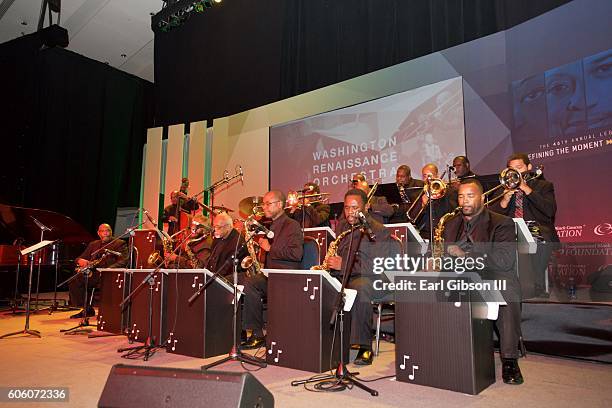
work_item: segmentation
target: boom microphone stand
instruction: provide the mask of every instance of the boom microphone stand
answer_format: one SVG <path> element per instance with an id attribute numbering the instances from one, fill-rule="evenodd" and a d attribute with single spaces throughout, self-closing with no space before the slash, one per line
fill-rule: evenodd
<path id="1" fill-rule="evenodd" d="M 249 240 L 251 240 L 255 235 L 254 233 L 249 239 L 242 244 L 243 245 L 238 250 L 238 242 L 234 251 L 233 264 L 233 284 L 234 288 L 233 311 L 233 320 L 232 324 L 233 338 L 233 345 L 227 357 L 207 365 L 201 367 L 202 370 L 207 370 L 211 368 L 225 363 L 229 361 L 238 361 L 242 363 L 246 363 L 263 368 L 267 367 L 267 363 L 263 360 L 240 351 L 237 336 L 237 329 L 238 325 L 237 321 L 238 307 L 238 286 L 237 279 L 239 258 L 238 255 L 246 246 Z M 198 293 L 195 293 L 190 300 L 194 299 Z M 207 282 L 207 283 L 212 281 L 212 279 Z"/>
<path id="2" fill-rule="evenodd" d="M 83 315 L 78 325 L 68 329 L 62 329 L 59 331 L 66 334 L 89 333 L 93 331 L 85 327 L 95 327 L 95 325 L 90 324 L 87 314 L 89 307 L 90 302 L 88 302 L 89 297 L 88 294 L 88 287 L 89 277 L 93 272 L 93 268 L 89 267 L 85 267 L 83 270 L 76 273 L 71 277 L 57 286 L 59 287 L 74 280 L 82 273 L 84 277 L 85 283 L 84 281 L 85 287 L 84 293 L 83 308 L 82 313 Z M 104 253 L 100 259 L 102 259 L 109 253 Z M 92 291 L 92 300 L 93 298 L 93 289 Z"/>
<path id="3" fill-rule="evenodd" d="M 164 342 L 160 341 L 160 343 L 156 345 L 156 340 L 152 333 L 153 305 L 153 292 L 155 289 L 155 275 L 160 271 L 163 266 L 166 266 L 166 260 L 157 267 L 151 271 L 135 289 L 130 292 L 124 300 L 120 303 L 119 307 L 123 310 L 128 302 L 130 302 L 133 297 L 145 284 L 149 284 L 148 305 L 148 330 L 146 339 L 144 344 L 140 346 L 121 348 L 116 351 L 120 353 L 128 352 L 121 357 L 128 358 L 144 349 L 143 357 L 145 362 L 158 350 L 156 349 L 165 347 Z M 172 253 L 181 247 L 182 243 L 191 237 L 190 233 L 177 246 Z"/>
<path id="4" fill-rule="evenodd" d="M 370 388 L 357 380 L 355 376 L 359 374 L 358 372 L 352 373 L 348 371 L 344 364 L 344 319 L 345 289 L 348 283 L 355 261 L 357 251 L 352 251 L 354 235 L 352 231 L 348 249 L 349 257 L 345 265 L 341 288 L 337 295 L 335 304 L 330 321 L 330 325 L 334 325 L 338 320 L 340 324 L 340 340 L 339 351 L 340 355 L 338 365 L 334 373 L 327 375 L 304 380 L 300 380 L 291 382 L 292 386 L 315 382 L 325 383 L 332 383 L 330 390 L 339 391 L 346 389 L 348 385 L 353 385 L 367 392 L 372 396 L 378 396 L 378 391 Z M 359 248 L 363 234 L 363 230 L 358 236 L 356 248 Z M 355 230 L 355 225 L 350 228 Z"/>

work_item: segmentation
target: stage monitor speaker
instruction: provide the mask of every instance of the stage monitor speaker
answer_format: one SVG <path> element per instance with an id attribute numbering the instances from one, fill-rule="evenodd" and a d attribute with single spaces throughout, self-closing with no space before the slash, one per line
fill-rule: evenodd
<path id="1" fill-rule="evenodd" d="M 271 393 L 250 373 L 241 373 L 155 367 L 150 367 L 116 364 L 112 368 L 98 403 L 98 407 L 116 408 L 195 407 L 249 407 L 266 408 L 274 406 L 274 399 Z"/>

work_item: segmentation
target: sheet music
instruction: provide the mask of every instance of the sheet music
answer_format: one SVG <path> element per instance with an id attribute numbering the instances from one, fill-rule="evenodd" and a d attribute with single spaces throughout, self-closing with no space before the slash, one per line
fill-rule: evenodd
<path id="1" fill-rule="evenodd" d="M 324 227 L 316 227 L 304 228 L 304 231 L 315 231 L 313 232 L 325 231 L 329 233 L 335 240 L 336 236 L 334 232 L 330 227 L 326 226 Z"/>
<path id="2" fill-rule="evenodd" d="M 26 255 L 32 252 L 35 252 L 55 242 L 55 240 L 43 240 L 43 241 L 24 249 L 20 251 L 22 255 Z"/>

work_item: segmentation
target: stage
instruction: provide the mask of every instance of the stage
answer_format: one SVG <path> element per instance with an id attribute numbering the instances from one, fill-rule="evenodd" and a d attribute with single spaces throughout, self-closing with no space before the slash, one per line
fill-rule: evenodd
<path id="1" fill-rule="evenodd" d="M 385 379 L 367 384 L 380 392 L 376 398 L 357 388 L 334 393 L 316 393 L 290 385 L 290 381 L 310 377 L 313 373 L 272 366 L 252 373 L 274 395 L 276 407 L 344 406 L 349 407 L 394 407 L 401 406 L 422 407 L 459 406 L 482 407 L 607 407 L 612 406 L 612 366 L 601 364 L 530 354 L 519 362 L 526 382 L 520 386 L 505 385 L 501 380 L 501 367 L 496 354 L 496 383 L 477 396 L 472 396 Z M 41 331 L 42 338 L 15 336 L 0 340 L 2 352 L 2 367 L 0 381 L 3 387 L 69 387 L 69 403 L 45 403 L 46 407 L 63 406 L 86 407 L 96 406 L 111 367 L 115 364 L 130 364 L 163 367 L 196 369 L 219 358 L 199 359 L 159 351 L 148 361 L 122 359 L 116 349 L 129 346 L 125 337 L 90 338 L 86 335 L 64 335 L 58 330 L 73 327 L 79 322 L 68 318 L 72 312 L 57 312 L 48 316 L 47 311 L 31 315 L 30 328 Z M 394 374 L 394 345 L 383 341 L 381 345 L 381 353 L 371 366 L 359 369 L 351 363 L 348 369 L 360 372 L 360 379 L 371 379 Z M 22 329 L 26 317 L 5 312 L 0 315 L 0 334 Z M 228 363 L 218 368 L 225 371 L 242 371 L 240 363 Z M 11 407 L 36 406 L 41 404 L 11 403 Z"/>

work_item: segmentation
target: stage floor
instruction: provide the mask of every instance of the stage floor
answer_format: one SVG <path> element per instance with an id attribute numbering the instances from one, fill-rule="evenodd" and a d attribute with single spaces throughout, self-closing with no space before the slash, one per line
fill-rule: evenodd
<path id="1" fill-rule="evenodd" d="M 315 406 L 338 407 L 456 407 L 460 406 L 481 407 L 608 407 L 612 407 L 612 365 L 608 365 L 549 357 L 531 354 L 520 362 L 526 383 L 520 386 L 505 385 L 501 380 L 501 366 L 497 360 L 497 382 L 477 396 L 472 396 L 385 379 L 367 384 L 380 392 L 378 397 L 373 397 L 358 388 L 334 393 L 316 393 L 290 385 L 291 380 L 307 378 L 314 374 L 301 371 L 271 366 L 252 373 L 273 393 L 277 407 L 311 407 Z M 153 366 L 197 369 L 202 365 L 218 358 L 200 359 L 158 352 L 148 362 L 122 359 L 116 349 L 129 346 L 125 337 L 90 338 L 85 335 L 63 335 L 58 330 L 74 326 L 79 321 L 69 319 L 70 312 L 58 312 L 51 315 L 40 312 L 31 316 L 30 327 L 41 332 L 42 338 L 16 336 L 1 340 L 0 387 L 69 387 L 70 403 L 44 403 L 44 407 L 92 407 L 96 406 L 111 367 L 117 363 Z M 382 342 L 381 353 L 372 366 L 359 369 L 361 378 L 369 379 L 394 374 L 394 344 Z M 24 328 L 25 317 L 4 312 L 0 317 L 0 335 Z M 240 364 L 234 362 L 219 366 L 219 370 L 242 371 Z M 0 404 L 9 407 L 36 406 L 41 404 L 10 403 Z M 355 372 L 357 367 L 351 364 L 348 368 Z"/>

